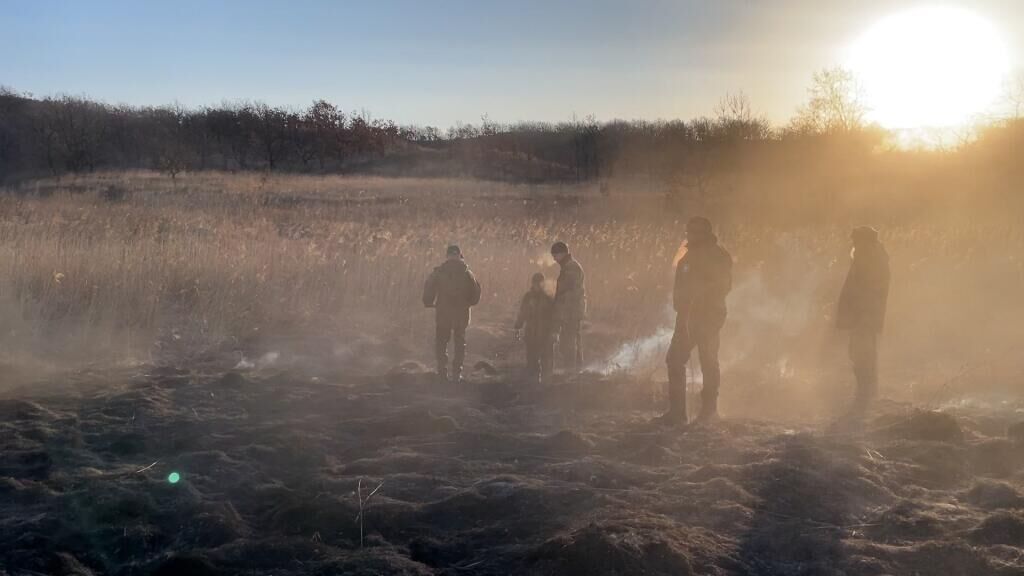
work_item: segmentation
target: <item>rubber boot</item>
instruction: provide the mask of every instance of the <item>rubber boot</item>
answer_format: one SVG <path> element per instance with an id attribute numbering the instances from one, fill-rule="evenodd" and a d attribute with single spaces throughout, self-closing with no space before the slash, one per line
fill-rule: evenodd
<path id="1" fill-rule="evenodd" d="M 702 394 L 702 399 L 701 408 L 698 416 L 697 421 L 701 423 L 705 423 L 717 421 L 719 417 L 717 410 L 717 394 Z"/>
<path id="2" fill-rule="evenodd" d="M 661 423 L 672 426 L 681 426 L 687 424 L 686 390 L 686 383 L 670 382 L 668 386 L 668 390 L 669 410 L 657 419 Z"/>

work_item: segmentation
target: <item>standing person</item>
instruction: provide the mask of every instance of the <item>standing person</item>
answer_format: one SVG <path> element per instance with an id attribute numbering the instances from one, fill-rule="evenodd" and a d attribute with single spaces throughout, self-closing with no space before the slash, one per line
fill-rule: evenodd
<path id="1" fill-rule="evenodd" d="M 559 339 L 559 347 L 565 366 L 574 374 L 578 374 L 582 368 L 583 360 L 581 336 L 582 324 L 587 308 L 584 271 L 581 266 L 572 256 L 566 243 L 560 241 L 553 244 L 551 254 L 560 267 L 560 273 L 557 280 L 555 299 L 555 316 L 558 325 Z"/>
<path id="2" fill-rule="evenodd" d="M 862 415 L 869 407 L 877 392 L 878 378 L 878 341 L 884 322 L 886 312 L 890 280 L 889 255 L 879 240 L 877 230 L 866 225 L 853 229 L 851 236 L 853 247 L 851 254 L 851 264 L 839 298 L 837 313 L 837 328 L 850 332 L 849 351 L 857 386 L 852 416 Z"/>
<path id="3" fill-rule="evenodd" d="M 698 421 L 708 421 L 717 418 L 717 404 L 720 381 L 719 351 L 721 330 L 727 317 L 726 298 L 732 287 L 732 259 L 729 253 L 719 245 L 709 219 L 695 216 L 688 221 L 686 232 L 686 252 L 676 265 L 673 303 L 677 314 L 675 328 L 666 359 L 669 379 L 669 411 L 662 417 L 666 421 L 677 424 L 687 424 L 686 387 L 686 369 L 693 348 L 697 347 L 703 378 L 702 400 Z"/>
<path id="4" fill-rule="evenodd" d="M 447 351 L 449 340 L 454 339 L 451 377 L 454 382 L 461 382 L 465 353 L 465 338 L 471 315 L 470 308 L 480 302 L 481 286 L 465 262 L 460 247 L 451 244 L 446 251 L 446 261 L 434 269 L 425 282 L 423 293 L 423 302 L 425 306 L 435 308 L 436 321 L 435 348 L 438 378 L 446 382 L 449 376 Z"/>
<path id="5" fill-rule="evenodd" d="M 532 276 L 530 288 L 522 298 L 519 311 L 514 326 L 517 338 L 521 337 L 525 341 L 526 351 L 527 375 L 531 382 L 549 384 L 552 370 L 553 356 L 553 320 L 554 298 L 544 289 L 545 275 L 539 272 Z"/>

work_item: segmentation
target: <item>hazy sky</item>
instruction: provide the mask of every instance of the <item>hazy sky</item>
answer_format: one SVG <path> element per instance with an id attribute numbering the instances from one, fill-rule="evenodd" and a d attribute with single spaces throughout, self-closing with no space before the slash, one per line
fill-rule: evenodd
<path id="1" fill-rule="evenodd" d="M 94 1 L 0 0 L 0 84 L 39 95 L 62 93 L 84 95 L 114 103 L 203 105 L 230 99 L 262 100 L 276 105 L 305 106 L 317 97 L 399 122 L 448 126 L 458 121 L 477 122 L 484 113 L 496 121 L 540 120 L 557 121 L 593 113 L 601 120 L 617 118 L 687 118 L 710 112 L 723 93 L 743 90 L 757 109 L 776 122 L 788 119 L 803 98 L 812 71 L 842 60 L 845 47 L 876 19 L 901 8 L 932 4 L 966 6 L 993 20 L 1011 47 L 1011 66 L 1020 67 L 1024 12 L 1018 0 L 966 0 L 955 2 L 856 0 L 657 0 L 636 2 L 599 0 L 467 0 L 277 1 Z"/>

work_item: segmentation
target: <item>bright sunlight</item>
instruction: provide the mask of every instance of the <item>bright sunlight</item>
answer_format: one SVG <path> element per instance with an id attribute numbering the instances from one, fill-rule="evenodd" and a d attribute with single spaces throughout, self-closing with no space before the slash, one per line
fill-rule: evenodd
<path id="1" fill-rule="evenodd" d="M 904 129 L 959 126 L 966 123 L 993 103 L 999 93 L 1009 69 L 1007 48 L 994 24 L 972 11 L 948 7 L 920 7 L 888 16 L 874 25 L 855 41 L 850 50 L 850 67 L 861 83 L 869 110 L 868 118 L 886 127 Z"/>

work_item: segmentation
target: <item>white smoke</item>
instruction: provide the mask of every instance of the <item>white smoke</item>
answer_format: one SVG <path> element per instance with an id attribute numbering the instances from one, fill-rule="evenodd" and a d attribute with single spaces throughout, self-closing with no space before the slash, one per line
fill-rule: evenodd
<path id="1" fill-rule="evenodd" d="M 782 378 L 792 377 L 796 369 L 793 351 L 786 348 L 813 325 L 821 322 L 821 290 L 829 273 L 818 265 L 815 252 L 796 236 L 782 233 L 774 242 L 774 251 L 768 263 L 763 262 L 744 269 L 735 278 L 734 287 L 727 300 L 729 320 L 723 334 L 721 353 L 722 368 L 727 369 L 746 363 L 761 366 L 765 362 Z M 653 374 L 663 367 L 665 355 L 672 338 L 674 315 L 670 306 L 666 306 L 664 321 L 652 334 L 624 343 L 608 358 L 593 364 L 587 369 L 604 374 L 619 372 Z M 695 357 L 691 362 L 691 376 L 701 380 Z"/>
<path id="2" fill-rule="evenodd" d="M 243 355 L 240 360 L 235 366 L 235 370 L 261 370 L 273 366 L 280 358 L 280 353 L 276 351 L 271 351 L 264 354 L 259 358 L 254 361 L 247 358 Z"/>
<path id="3" fill-rule="evenodd" d="M 600 373 L 605 375 L 618 372 L 634 373 L 641 371 L 655 372 L 663 362 L 673 334 L 673 329 L 668 327 L 661 327 L 654 334 L 624 344 L 606 360 L 594 364 L 588 367 L 588 371 Z"/>

